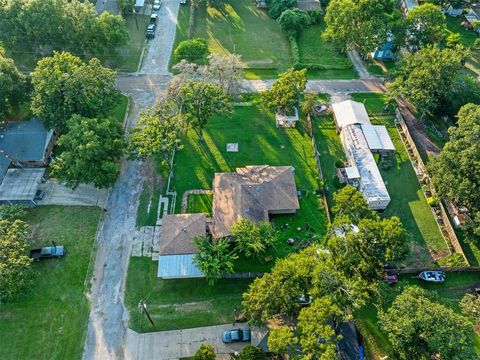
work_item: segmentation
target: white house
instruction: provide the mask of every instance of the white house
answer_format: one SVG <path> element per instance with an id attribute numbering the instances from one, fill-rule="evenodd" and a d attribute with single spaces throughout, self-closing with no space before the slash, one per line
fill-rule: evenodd
<path id="1" fill-rule="evenodd" d="M 369 118 L 364 104 L 354 101 L 349 100 L 332 105 L 335 121 L 340 134 L 341 142 L 349 164 L 343 170 L 346 177 L 352 185 L 356 186 L 358 190 L 362 193 L 370 208 L 374 210 L 383 210 L 388 206 L 390 199 L 387 189 L 376 163 L 373 153 L 388 153 L 396 151 L 394 145 L 385 126 L 372 125 Z"/>

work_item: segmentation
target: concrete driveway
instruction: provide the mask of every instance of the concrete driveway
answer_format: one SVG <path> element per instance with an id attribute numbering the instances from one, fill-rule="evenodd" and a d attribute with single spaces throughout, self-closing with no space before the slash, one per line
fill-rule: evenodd
<path id="1" fill-rule="evenodd" d="M 210 344 L 214 346 L 218 358 L 222 358 L 229 359 L 228 354 L 238 351 L 250 343 L 242 343 L 224 344 L 221 339 L 221 335 L 223 331 L 235 328 L 244 328 L 249 326 L 241 323 L 234 326 L 230 324 L 204 327 L 169 331 L 146 333 L 140 334 L 128 328 L 127 334 L 125 356 L 125 360 L 170 360 L 185 357 L 193 356 L 198 349 L 203 344 Z"/>
<path id="2" fill-rule="evenodd" d="M 45 194 L 42 200 L 37 202 L 40 205 L 71 205 L 94 206 L 98 206 L 105 209 L 105 204 L 107 199 L 108 191 L 104 189 L 97 189 L 92 185 L 82 184 L 77 187 L 77 189 L 73 190 L 64 186 L 53 180 L 48 180 L 39 186 L 39 190 L 43 190 Z"/>

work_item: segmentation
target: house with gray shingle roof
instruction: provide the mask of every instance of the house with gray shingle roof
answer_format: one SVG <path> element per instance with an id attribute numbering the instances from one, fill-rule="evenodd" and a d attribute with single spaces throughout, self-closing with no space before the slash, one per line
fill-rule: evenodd
<path id="1" fill-rule="evenodd" d="M 4 127 L 0 130 L 0 202 L 32 202 L 49 160 L 54 144 L 56 137 L 54 131 L 45 128 L 42 121 L 38 118 L 34 118 L 26 121 L 19 121 L 6 123 Z"/>

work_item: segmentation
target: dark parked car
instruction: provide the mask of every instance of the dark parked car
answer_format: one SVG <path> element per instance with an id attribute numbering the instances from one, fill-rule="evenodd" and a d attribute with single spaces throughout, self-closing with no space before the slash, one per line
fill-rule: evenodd
<path id="1" fill-rule="evenodd" d="M 155 37 L 155 33 L 156 25 L 154 24 L 149 24 L 146 31 L 146 38 L 149 39 L 153 39 Z"/>
<path id="2" fill-rule="evenodd" d="M 158 18 L 158 14 L 156 13 L 152 14 L 151 14 L 149 22 L 151 24 L 155 24 L 156 26 Z"/>
<path id="3" fill-rule="evenodd" d="M 64 246 L 58 246 L 53 243 L 52 246 L 35 249 L 31 249 L 30 252 L 29 257 L 35 260 L 36 261 L 38 261 L 42 259 L 53 258 L 59 258 L 64 256 L 66 252 Z"/>
<path id="4" fill-rule="evenodd" d="M 224 343 L 243 342 L 249 342 L 251 339 L 251 333 L 250 329 L 232 329 L 234 330 L 229 330 L 225 331 L 222 335 L 222 340 Z"/>
<path id="5" fill-rule="evenodd" d="M 44 197 L 45 193 L 41 190 L 37 190 L 35 194 L 34 199 L 36 201 L 42 200 Z"/>

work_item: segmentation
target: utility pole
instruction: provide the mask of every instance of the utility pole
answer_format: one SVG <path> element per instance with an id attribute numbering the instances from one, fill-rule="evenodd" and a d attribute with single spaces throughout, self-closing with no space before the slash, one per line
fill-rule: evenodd
<path id="1" fill-rule="evenodd" d="M 148 319 L 152 326 L 154 326 L 155 325 L 147 309 L 147 307 L 144 301 L 142 299 L 139 303 L 138 307 L 139 307 L 141 311 L 144 311 Z"/>

